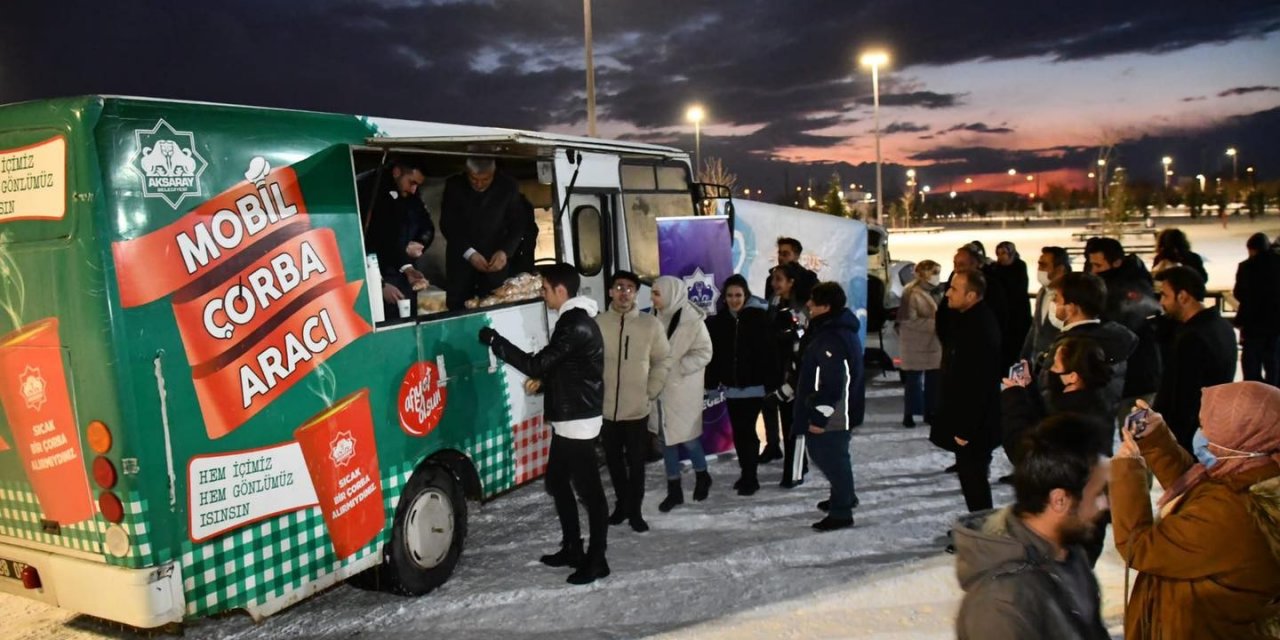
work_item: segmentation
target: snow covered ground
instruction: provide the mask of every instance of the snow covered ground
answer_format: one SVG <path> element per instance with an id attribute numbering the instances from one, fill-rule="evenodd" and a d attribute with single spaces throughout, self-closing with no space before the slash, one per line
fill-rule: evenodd
<path id="1" fill-rule="evenodd" d="M 870 380 L 867 424 L 856 431 L 853 446 L 860 506 L 853 529 L 819 535 L 808 526 L 821 516 L 814 503 L 826 497 L 827 483 L 814 471 L 803 486 L 789 491 L 776 487 L 781 471 L 777 463 L 762 468 L 764 487 L 754 498 L 737 497 L 730 488 L 738 470 L 730 455 L 710 463 L 716 483 L 707 502 L 687 503 L 668 514 L 658 513 L 660 465 L 650 465 L 645 513 L 653 531 L 636 535 L 625 526 L 610 528 L 609 555 L 613 576 L 585 588 L 565 584 L 568 571 L 545 568 L 535 558 L 557 546 L 559 535 L 551 504 L 540 485 L 526 487 L 485 505 L 472 505 L 469 540 L 462 562 L 449 583 L 429 596 L 413 599 L 339 586 L 257 624 L 241 613 L 186 626 L 185 638 L 341 638 L 354 636 L 482 638 L 774 638 L 778 637 L 908 639 L 930 640 L 954 637 L 951 624 L 960 597 L 951 557 L 942 553 L 944 532 L 964 507 L 955 475 L 941 472 L 951 456 L 926 443 L 927 428 L 900 428 L 901 388 L 894 375 Z M 95 619 L 73 615 L 10 596 L 0 594 L 0 618 L 5 620 L 6 637 L 15 640 L 133 637 L 133 633 Z M 1115 613 L 1119 582 L 1111 575 L 1108 610 Z M 1008 471 L 1008 463 L 998 453 L 992 479 Z M 996 504 L 1009 502 L 1009 488 L 996 484 Z M 1114 551 L 1099 573 L 1116 573 Z"/>
<path id="2" fill-rule="evenodd" d="M 960 598 L 951 557 L 942 553 L 945 530 L 964 509 L 956 477 L 942 471 L 952 458 L 926 442 L 927 428 L 901 429 L 901 386 L 894 375 L 869 380 L 867 424 L 856 431 L 852 442 L 860 506 L 853 529 L 818 535 L 808 526 L 822 515 L 813 506 L 827 495 L 827 483 L 815 471 L 804 485 L 789 491 L 776 487 L 782 469 L 775 463 L 762 469 L 763 490 L 751 498 L 736 497 L 730 487 L 738 472 L 731 455 L 710 463 L 716 483 L 706 503 L 688 503 L 665 515 L 655 510 L 664 490 L 659 465 L 650 465 L 645 513 L 653 531 L 637 535 L 624 526 L 610 528 L 609 555 L 613 576 L 587 587 L 573 587 L 563 581 L 569 572 L 542 567 L 535 558 L 557 546 L 559 535 L 550 500 L 537 483 L 484 505 L 472 505 L 466 552 L 451 581 L 429 597 L 410 599 L 340 585 L 256 625 L 243 613 L 192 623 L 185 628 L 186 638 L 343 638 L 352 636 L 549 639 L 554 638 L 873 638 L 877 640 L 937 640 L 954 637 L 951 624 Z M 1071 228 L 1046 227 L 1026 229 L 971 229 L 930 234 L 895 234 L 892 246 L 895 259 L 936 259 L 948 267 L 955 247 L 977 238 L 992 251 L 1000 239 L 1014 240 L 1032 264 L 1041 245 L 1070 243 Z M 7 639 L 19 640 L 133 637 L 131 630 L 0 594 L 0 615 Z M 1247 236 L 1256 231 L 1280 233 L 1280 222 L 1273 218 L 1258 223 L 1234 218 L 1226 231 L 1215 223 L 1177 222 L 1190 232 L 1194 248 L 1205 256 L 1212 288 L 1229 288 Z M 1099 564 L 1108 622 L 1120 620 L 1124 568 L 1111 548 Z M 998 453 L 991 478 L 1006 474 L 1009 463 Z M 995 484 L 995 503 L 1010 501 L 1009 488 Z"/>

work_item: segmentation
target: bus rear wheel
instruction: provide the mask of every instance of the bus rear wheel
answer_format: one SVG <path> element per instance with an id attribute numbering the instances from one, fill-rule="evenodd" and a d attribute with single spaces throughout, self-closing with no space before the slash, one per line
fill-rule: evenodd
<path id="1" fill-rule="evenodd" d="M 461 556 L 467 531 L 467 506 L 460 484 L 448 469 L 438 466 L 426 466 L 415 472 L 408 482 L 398 502 L 391 538 L 384 549 L 382 565 L 376 568 L 379 586 L 388 591 L 403 595 L 423 595 L 445 583 L 451 575 Z"/>

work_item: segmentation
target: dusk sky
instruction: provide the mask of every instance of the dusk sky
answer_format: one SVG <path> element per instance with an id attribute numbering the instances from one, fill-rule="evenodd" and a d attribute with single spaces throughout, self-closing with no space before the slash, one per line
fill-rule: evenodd
<path id="1" fill-rule="evenodd" d="M 744 186 L 780 193 L 784 180 L 826 182 L 834 166 L 848 183 L 872 181 L 874 154 L 870 72 L 855 65 L 858 52 L 882 46 L 893 58 L 880 77 L 886 191 L 901 183 L 903 167 L 913 166 L 934 190 L 963 189 L 965 176 L 984 188 L 1007 189 L 1009 167 L 1049 182 L 1081 184 L 1102 143 L 1119 144 L 1116 159 L 1138 179 L 1159 180 L 1161 155 L 1172 155 L 1177 175 L 1231 174 L 1226 147 L 1238 147 L 1241 174 L 1252 165 L 1260 178 L 1275 179 L 1280 171 L 1280 3 L 1271 1 L 1014 3 L 1010 2 L 783 0 L 595 0 L 593 4 L 600 135 L 670 144 L 693 150 L 693 132 L 683 113 L 694 102 L 706 107 L 701 154 L 722 158 Z M 179 2 L 70 0 L 8 7 L 0 29 L 0 103 L 87 93 L 125 94 L 343 112 L 445 122 L 586 133 L 582 7 L 578 0 L 352 0 Z"/>

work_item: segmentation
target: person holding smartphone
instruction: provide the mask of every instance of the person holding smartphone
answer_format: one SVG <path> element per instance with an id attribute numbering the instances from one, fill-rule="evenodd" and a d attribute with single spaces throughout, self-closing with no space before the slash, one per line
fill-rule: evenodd
<path id="1" fill-rule="evenodd" d="M 1181 447 L 1161 414 L 1151 410 L 1144 421 L 1126 421 L 1122 442 L 1110 467 L 1110 498 L 1116 548 L 1127 565 L 1138 572 L 1125 612 L 1125 638 L 1230 638 L 1234 640 L 1258 640 L 1277 637 L 1276 603 L 1280 601 L 1280 428 L 1280 389 L 1258 382 L 1246 381 L 1208 387 L 1203 391 L 1200 409 L 1201 427 L 1194 435 L 1194 455 Z M 1148 485 L 1148 469 L 1166 490 L 1157 503 L 1159 518 L 1153 514 Z"/>
<path id="2" fill-rule="evenodd" d="M 1024 361 L 1011 368 L 1009 377 L 1003 380 L 1001 398 L 1001 423 L 1004 448 L 1016 468 L 1026 455 L 1025 436 L 1047 416 L 1071 414 L 1082 427 L 1077 436 L 1098 455 L 1108 457 L 1112 454 L 1114 436 L 1113 411 L 1104 391 L 1112 377 L 1112 368 L 1106 359 L 1101 348 L 1088 338 L 1076 336 L 1066 338 L 1059 342 L 1048 370 L 1048 375 L 1055 376 L 1060 384 L 1050 387 L 1043 400 L 1033 389 L 1028 364 Z M 1102 552 L 1108 520 L 1105 514 L 1099 520 L 1093 534 L 1083 542 L 1091 566 L 1095 565 Z"/>

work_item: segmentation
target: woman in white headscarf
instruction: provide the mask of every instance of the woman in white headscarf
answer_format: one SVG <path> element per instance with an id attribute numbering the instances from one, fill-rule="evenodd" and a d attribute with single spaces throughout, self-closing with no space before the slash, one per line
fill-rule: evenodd
<path id="1" fill-rule="evenodd" d="M 663 446 L 664 464 L 668 481 L 668 496 L 659 504 L 659 511 L 666 512 L 684 502 L 680 476 L 679 448 L 683 447 L 691 459 L 696 478 L 693 499 L 699 501 L 706 498 L 712 483 L 699 439 L 701 435 L 704 389 L 704 371 L 714 355 L 712 343 L 704 321 L 707 315 L 688 300 L 686 287 L 680 279 L 668 276 L 656 278 L 652 288 L 654 311 L 667 334 L 671 347 L 667 356 L 668 376 L 650 417 L 650 430 L 657 433 Z"/>

